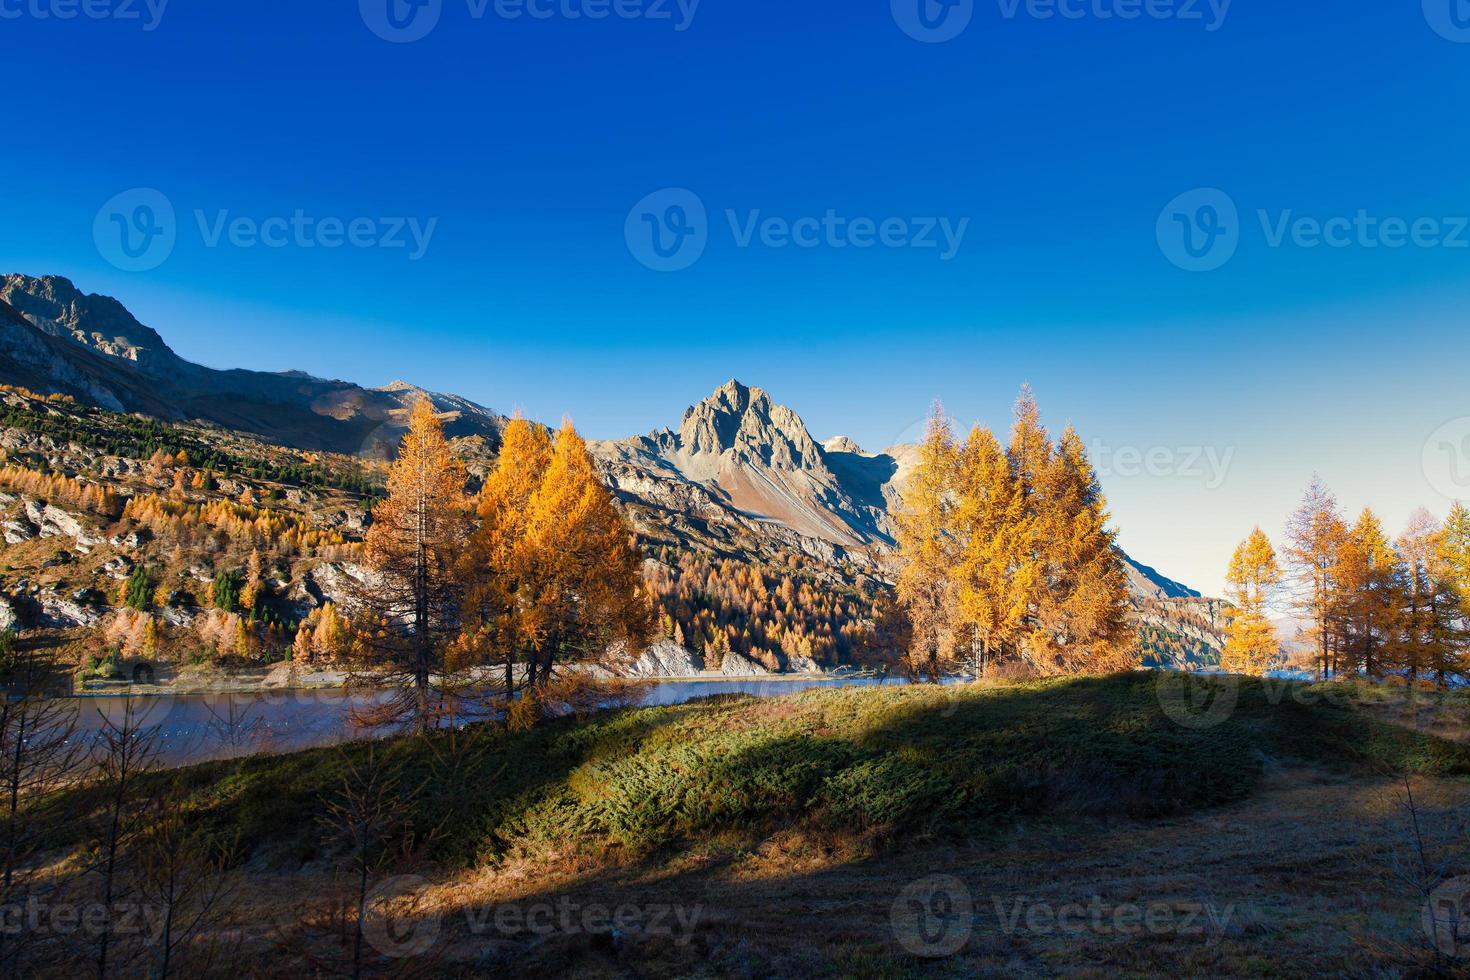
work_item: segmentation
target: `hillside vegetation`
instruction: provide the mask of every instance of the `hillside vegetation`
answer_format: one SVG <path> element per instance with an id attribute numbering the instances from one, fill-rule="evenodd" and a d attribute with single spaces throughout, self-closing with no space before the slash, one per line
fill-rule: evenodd
<path id="1" fill-rule="evenodd" d="M 721 836 L 748 843 L 793 828 L 869 841 L 916 834 L 961 834 L 985 822 L 1095 815 L 1161 816 L 1240 800 L 1257 786 L 1268 760 L 1302 762 L 1359 774 L 1410 773 L 1470 777 L 1470 747 L 1408 730 L 1309 686 L 1252 680 L 1213 682 L 1238 695 L 1230 715 L 1211 727 L 1186 727 L 1169 716 L 1156 673 L 998 685 L 910 686 L 816 690 L 784 698 L 719 697 L 672 707 L 619 710 L 514 733 L 486 728 L 387 743 L 375 764 L 397 771 L 403 787 L 423 786 L 404 815 L 407 829 L 431 844 L 423 857 L 456 864 L 495 861 L 510 853 L 571 850 L 639 855 Z M 322 858 L 312 817 L 342 781 L 345 766 L 374 749 L 369 742 L 345 747 L 203 765 L 185 771 L 189 819 L 236 836 L 247 854 L 262 848 L 288 864 Z M 69 813 L 87 810 L 85 796 L 64 801 Z"/>

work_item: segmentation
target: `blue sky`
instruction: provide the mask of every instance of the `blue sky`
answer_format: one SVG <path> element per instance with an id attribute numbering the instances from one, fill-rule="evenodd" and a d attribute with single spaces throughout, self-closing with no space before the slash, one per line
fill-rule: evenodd
<path id="1" fill-rule="evenodd" d="M 1441 513 L 1456 485 L 1433 459 L 1441 425 L 1470 414 L 1465 382 L 1470 248 L 1455 219 L 1470 214 L 1470 39 L 1438 5 L 1361 0 L 1219 3 L 1155 0 L 1157 16 L 1120 19 L 1130 0 L 1066 0 L 1079 17 L 1045 16 L 1045 1 L 975 0 L 966 29 L 942 44 L 915 40 L 909 0 L 701 0 L 617 0 L 634 17 L 574 18 L 599 0 L 535 0 L 551 17 L 504 17 L 472 0 L 442 0 L 434 29 L 410 44 L 381 39 L 385 1 L 210 3 L 89 0 L 103 16 L 62 18 L 68 0 L 0 0 L 1 76 L 13 98 L 0 218 L 0 269 L 69 275 L 82 289 L 116 295 L 184 355 L 214 366 L 296 369 L 378 385 L 398 377 L 548 420 L 569 413 L 591 436 L 617 437 L 676 422 L 684 407 L 733 375 L 798 410 L 820 438 L 843 432 L 876 449 L 907 434 L 937 396 L 958 420 L 1003 426 L 1018 385 L 1031 382 L 1050 421 L 1073 420 L 1102 454 L 1155 452 L 1155 466 L 1117 465 L 1103 476 L 1125 547 L 1170 575 L 1216 591 L 1232 546 L 1257 521 L 1274 534 L 1314 470 L 1354 509 L 1371 502 L 1397 527 L 1420 502 Z M 103 203 L 136 188 L 157 189 L 175 211 L 175 245 L 156 268 L 125 272 L 93 234 Z M 699 257 L 680 271 L 653 271 L 626 237 L 634 204 L 666 188 L 688 189 L 705 212 Z M 402 218 L 433 226 L 425 248 L 326 247 L 306 234 L 277 248 L 209 234 L 223 220 L 258 225 L 296 215 L 366 221 L 376 243 Z M 740 242 L 752 221 L 822 219 L 890 221 L 899 244 L 942 222 L 965 230 L 952 257 L 935 247 L 784 246 L 779 226 Z M 1179 194 L 1217 188 L 1237 211 L 1219 268 L 1195 272 L 1160 228 L 1206 229 L 1199 194 L 1166 211 Z M 1317 245 L 1303 220 L 1353 219 L 1362 211 L 1372 230 L 1337 228 L 1342 246 Z M 1388 217 L 1421 223 L 1419 241 L 1388 248 L 1378 230 Z M 669 198 L 655 197 L 645 212 L 664 222 Z"/>

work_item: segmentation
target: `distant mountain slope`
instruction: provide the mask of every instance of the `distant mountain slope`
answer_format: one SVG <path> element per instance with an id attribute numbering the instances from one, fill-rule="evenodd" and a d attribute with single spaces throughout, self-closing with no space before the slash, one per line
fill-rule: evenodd
<path id="1" fill-rule="evenodd" d="M 138 412 L 174 420 L 200 419 L 264 437 L 290 447 L 380 457 L 391 455 L 406 422 L 407 407 L 420 389 L 402 382 L 373 390 L 343 381 L 318 379 L 300 372 L 276 373 L 212 369 L 181 359 L 153 329 L 139 323 L 117 299 L 81 292 L 65 277 L 9 275 L 0 278 L 0 355 L 0 382 L 68 394 L 83 402 L 116 411 Z M 491 449 L 497 447 L 506 419 L 458 396 L 425 392 L 445 416 L 451 436 L 483 438 Z"/>
<path id="2" fill-rule="evenodd" d="M 842 436 L 818 444 L 797 414 L 759 389 L 731 380 L 684 413 L 677 430 L 665 428 L 640 437 L 590 444 L 601 471 L 646 541 L 691 546 L 747 562 L 778 563 L 795 551 L 817 561 L 832 578 L 850 581 L 862 573 L 873 574 L 894 543 L 894 517 L 917 454 L 912 444 L 870 454 Z M 86 405 L 174 420 L 200 419 L 294 448 L 386 457 L 395 449 L 413 396 L 425 393 L 444 415 L 449 435 L 478 440 L 477 465 L 483 466 L 498 447 L 506 419 L 464 398 L 424 391 L 403 381 L 374 389 L 302 374 L 210 369 L 182 359 L 115 299 L 81 293 L 65 278 L 10 275 L 0 280 L 0 383 L 71 395 Z M 1196 592 L 1129 558 L 1129 581 L 1141 619 L 1176 633 L 1187 618 L 1206 647 L 1214 631 L 1215 609 Z"/>
<path id="3" fill-rule="evenodd" d="M 1139 596 L 1154 599 L 1201 599 L 1203 594 L 1166 577 L 1153 568 L 1142 564 L 1126 556 L 1127 560 L 1127 570 L 1132 590 Z"/>

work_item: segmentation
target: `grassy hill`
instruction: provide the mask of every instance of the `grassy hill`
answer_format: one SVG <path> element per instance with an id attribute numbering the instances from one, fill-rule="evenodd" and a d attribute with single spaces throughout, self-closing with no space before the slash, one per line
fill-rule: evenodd
<path id="1" fill-rule="evenodd" d="M 458 864 L 532 848 L 622 851 L 636 856 L 721 835 L 751 841 L 790 826 L 878 839 L 911 834 L 964 834 L 981 822 L 1091 815 L 1163 816 L 1240 800 L 1255 789 L 1269 760 L 1289 760 L 1363 774 L 1402 773 L 1470 777 L 1470 747 L 1388 723 L 1354 706 L 1311 698 L 1314 687 L 1251 680 L 1199 682 L 1235 692 L 1234 710 L 1216 726 L 1186 728 L 1165 711 L 1175 693 L 1161 687 L 1156 673 L 998 685 L 918 686 L 816 690 L 784 698 L 720 697 L 673 707 L 623 710 L 519 733 L 487 730 L 389 744 L 381 762 L 402 771 L 404 786 L 424 785 L 407 818 L 420 835 L 441 832 L 431 856 Z M 340 780 L 344 759 L 363 756 L 368 744 L 201 766 L 188 771 L 191 813 L 223 830 L 238 832 L 247 847 L 291 845 L 294 859 L 310 860 L 315 833 L 309 817 Z M 441 781 L 451 751 L 459 759 L 455 786 Z"/>
<path id="2" fill-rule="evenodd" d="M 432 950 L 406 960 L 371 949 L 375 975 L 420 969 L 451 976 L 514 968 L 589 976 L 743 975 L 864 976 L 1085 974 L 1100 955 L 1141 975 L 1168 973 L 1177 962 L 1211 975 L 1342 973 L 1398 976 L 1429 964 L 1417 926 L 1422 897 L 1383 869 L 1404 866 L 1410 819 L 1387 800 L 1411 784 L 1423 810 L 1419 834 L 1450 874 L 1464 853 L 1432 817 L 1470 803 L 1470 749 L 1462 739 L 1465 696 L 1328 685 L 1213 678 L 1137 673 L 1017 684 L 824 689 L 769 700 L 727 695 L 674 707 L 621 709 L 514 732 L 486 728 L 150 773 L 135 788 L 141 798 L 166 799 L 188 827 L 232 844 L 240 901 L 232 913 L 248 945 L 288 950 L 290 956 L 340 958 L 348 857 L 322 819 L 353 771 L 383 780 L 389 805 L 369 879 L 413 892 L 396 914 L 434 926 Z M 483 910 L 567 904 L 697 910 L 678 934 L 500 927 L 485 933 Z M 1043 896 L 1051 903 L 1090 901 L 1105 910 L 1160 909 L 1204 931 L 1170 927 L 1141 937 L 1093 927 L 1078 935 L 1006 921 L 1003 906 L 1027 909 Z M 964 892 L 963 947 L 948 951 L 927 947 L 894 917 L 904 895 L 938 881 Z M 106 810 L 92 791 L 67 793 L 55 802 L 64 820 L 53 845 L 86 849 Z"/>

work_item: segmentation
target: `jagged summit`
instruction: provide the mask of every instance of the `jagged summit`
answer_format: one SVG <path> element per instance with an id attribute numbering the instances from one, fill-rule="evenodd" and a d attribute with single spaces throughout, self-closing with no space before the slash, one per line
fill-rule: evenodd
<path id="1" fill-rule="evenodd" d="M 799 416 L 785 406 L 774 403 L 765 390 L 745 386 L 732 379 L 703 401 L 685 411 L 677 437 L 676 450 L 690 457 L 720 457 L 728 454 L 738 463 L 780 470 L 818 471 L 826 469 L 822 453 Z"/>
<path id="2" fill-rule="evenodd" d="M 684 412 L 677 431 L 662 429 L 640 438 L 595 445 L 609 481 L 627 497 L 638 497 L 668 510 L 722 516 L 730 525 L 757 527 L 767 534 L 778 528 L 806 550 L 828 557 L 844 550 L 892 543 L 881 472 L 858 472 L 844 464 L 840 474 L 831 464 L 847 460 L 831 456 L 814 440 L 800 416 L 762 390 L 732 379 Z"/>
<path id="3" fill-rule="evenodd" d="M 861 455 L 866 455 L 858 444 L 849 437 L 839 435 L 827 440 L 822 445 L 826 453 L 839 453 Z"/>
<path id="4" fill-rule="evenodd" d="M 141 324 L 117 299 L 96 294 L 84 294 L 66 277 L 54 275 L 33 277 L 21 274 L 9 274 L 0 279 L 0 299 L 8 303 L 39 329 L 52 336 L 70 340 L 83 347 L 108 356 L 131 361 L 146 369 L 161 370 L 177 369 L 183 362 L 154 330 Z"/>

